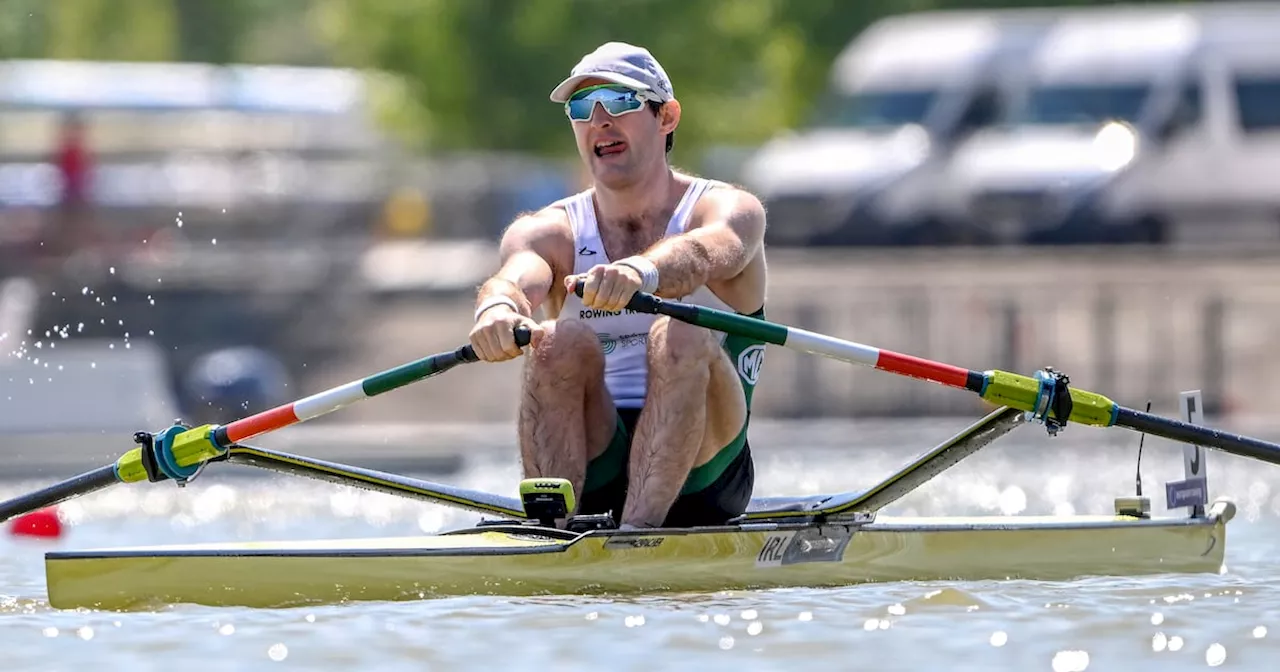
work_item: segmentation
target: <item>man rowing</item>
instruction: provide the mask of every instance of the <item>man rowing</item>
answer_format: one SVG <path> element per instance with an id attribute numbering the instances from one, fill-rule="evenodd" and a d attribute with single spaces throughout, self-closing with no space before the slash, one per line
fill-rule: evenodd
<path id="1" fill-rule="evenodd" d="M 761 369 L 764 343 L 623 309 L 636 291 L 763 318 L 767 279 L 763 240 L 766 214 L 758 198 L 739 188 L 674 170 L 667 159 L 682 112 L 665 71 L 647 49 L 612 41 L 585 55 L 549 97 L 564 106 L 579 153 L 591 176 L 592 187 L 516 219 L 505 231 L 500 242 L 500 270 L 479 288 L 470 342 L 481 361 L 498 362 L 521 356 L 513 331 L 523 325 L 532 335 L 524 372 L 518 421 L 519 443 L 526 478 L 555 477 L 570 480 L 577 496 L 577 513 L 611 513 L 622 528 L 721 524 L 745 511 L 754 486 L 754 468 L 747 440 L 751 398 Z M 584 282 L 581 299 L 572 290 L 578 280 Z M 547 322 L 532 317 L 540 308 Z"/>

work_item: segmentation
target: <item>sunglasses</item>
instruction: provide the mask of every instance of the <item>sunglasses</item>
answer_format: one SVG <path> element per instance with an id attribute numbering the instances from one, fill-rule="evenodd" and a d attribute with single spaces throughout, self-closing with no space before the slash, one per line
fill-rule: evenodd
<path id="1" fill-rule="evenodd" d="M 578 91 L 565 103 L 565 114 L 573 121 L 588 121 L 591 117 L 595 104 L 599 103 L 608 114 L 615 117 L 635 112 L 643 108 L 648 101 L 661 102 L 653 94 L 614 84 L 603 84 L 585 88 Z"/>

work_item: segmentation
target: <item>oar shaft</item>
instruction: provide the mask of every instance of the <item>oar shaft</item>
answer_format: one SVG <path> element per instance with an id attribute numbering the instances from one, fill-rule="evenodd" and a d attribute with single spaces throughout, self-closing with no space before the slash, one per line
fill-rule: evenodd
<path id="1" fill-rule="evenodd" d="M 991 403 L 1033 413 L 1045 413 L 1039 406 L 1045 395 L 1042 379 L 996 370 L 981 372 L 849 341 L 708 307 L 665 300 L 649 294 L 636 293 L 626 307 L 639 312 L 665 315 L 698 326 L 750 338 L 800 351 L 971 391 Z M 1280 465 L 1280 444 L 1191 424 L 1125 408 L 1102 395 L 1072 387 L 1069 391 L 1071 406 L 1068 422 L 1103 427 L 1120 426 L 1168 439 L 1207 447 Z M 581 296 L 583 286 L 580 281 L 574 291 Z"/>
<path id="2" fill-rule="evenodd" d="M 326 414 L 360 400 L 381 394 L 446 371 L 462 363 L 479 361 L 470 344 L 451 351 L 430 356 L 382 372 L 222 426 L 212 425 L 190 428 L 175 426 L 157 434 L 140 433 L 134 437 L 145 445 L 126 452 L 114 463 L 26 495 L 0 503 L 0 522 L 117 483 L 131 483 L 151 479 L 186 479 L 192 477 L 205 462 L 224 455 L 230 447 L 246 439 Z M 517 327 L 514 335 L 516 343 L 522 347 L 529 344 L 531 337 L 529 330 Z"/>
<path id="3" fill-rule="evenodd" d="M 1119 407 L 1115 425 L 1180 442 L 1215 448 L 1237 455 L 1280 465 L 1280 444 L 1270 442 L 1234 433 L 1193 424 L 1123 407 Z"/>
<path id="4" fill-rule="evenodd" d="M 440 353 L 395 367 L 361 380 L 353 381 L 307 397 L 224 425 L 215 434 L 219 448 L 226 448 L 239 442 L 332 412 L 359 401 L 402 387 L 448 370 L 461 363 L 477 361 L 474 352 L 468 344 L 450 352 Z"/>
<path id="5" fill-rule="evenodd" d="M 0 523 L 22 515 L 57 504 L 63 501 L 99 490 L 118 482 L 114 465 L 107 465 L 64 481 L 49 487 L 0 503 Z"/>
<path id="6" fill-rule="evenodd" d="M 639 311 L 665 315 L 705 328 L 733 333 L 799 351 L 818 355 L 979 393 L 983 390 L 984 374 L 964 368 L 837 338 L 794 327 L 790 327 L 700 306 L 668 301 L 646 294 L 635 294 L 627 307 Z"/>

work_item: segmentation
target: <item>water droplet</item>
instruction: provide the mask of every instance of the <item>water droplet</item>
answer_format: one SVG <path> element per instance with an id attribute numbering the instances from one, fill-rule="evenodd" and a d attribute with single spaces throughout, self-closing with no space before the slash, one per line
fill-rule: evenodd
<path id="1" fill-rule="evenodd" d="M 1152 614 L 1150 621 L 1152 625 L 1159 625 L 1164 622 L 1164 618 L 1163 613 L 1157 612 Z"/>
<path id="2" fill-rule="evenodd" d="M 109 273 L 113 275 L 116 273 L 116 270 L 114 266 L 110 267 L 109 268 Z"/>
<path id="3" fill-rule="evenodd" d="M 1259 625 L 1253 629 L 1252 634 L 1254 638 L 1264 638 L 1267 633 L 1267 627 Z"/>
<path id="4" fill-rule="evenodd" d="M 1183 645 L 1183 639 L 1179 636 L 1174 636 L 1169 638 L 1168 643 L 1168 651 L 1177 651 L 1181 649 Z"/>
<path id="5" fill-rule="evenodd" d="M 89 287 L 85 286 L 83 287 L 82 288 L 82 295 L 88 295 L 89 291 Z"/>
<path id="6" fill-rule="evenodd" d="M 221 626 L 218 630 L 219 634 L 226 636 L 232 635 L 235 631 L 235 626 L 229 623 Z"/>
<path id="7" fill-rule="evenodd" d="M 317 620 L 314 614 L 307 614 L 305 618 L 305 620 L 309 623 L 313 623 Z"/>
<path id="8" fill-rule="evenodd" d="M 1206 662 L 1210 667 L 1214 667 L 1222 665 L 1225 661 L 1226 657 L 1226 651 L 1224 646 L 1219 643 L 1214 643 L 1208 647 L 1205 658 Z"/>
<path id="9" fill-rule="evenodd" d="M 733 648 L 734 644 L 734 638 L 731 636 L 725 636 L 721 637 L 718 644 L 720 649 L 724 650 L 728 650 Z"/>
<path id="10" fill-rule="evenodd" d="M 1007 643 L 1008 639 L 1007 633 L 1003 631 L 995 631 L 991 636 L 989 641 L 992 647 L 1002 647 Z"/>
<path id="11" fill-rule="evenodd" d="M 1168 637 L 1162 632 L 1157 632 L 1152 636 L 1151 647 L 1153 651 L 1158 652 L 1164 651 L 1167 647 L 1168 643 Z"/>
<path id="12" fill-rule="evenodd" d="M 748 609 L 741 612 L 740 617 L 743 620 L 753 620 L 757 618 L 758 614 L 757 610 L 753 609 Z"/>
<path id="13" fill-rule="evenodd" d="M 813 616 L 812 612 L 808 611 L 800 612 L 797 618 L 801 621 L 813 621 Z"/>
<path id="14" fill-rule="evenodd" d="M 889 614 L 894 615 L 902 616 L 906 613 L 905 607 L 900 604 L 895 604 L 890 606 L 889 606 L 887 610 Z"/>
<path id="15" fill-rule="evenodd" d="M 593 621 L 598 619 L 598 612 L 593 611 L 585 614 L 585 620 Z"/>
<path id="16" fill-rule="evenodd" d="M 154 336 L 154 331 L 152 330 L 148 330 L 148 335 L 153 336 Z"/>
<path id="17" fill-rule="evenodd" d="M 752 621 L 747 627 L 746 632 L 747 630 L 748 635 L 753 636 L 759 635 L 763 629 L 763 624 L 759 621 Z"/>
<path id="18" fill-rule="evenodd" d="M 643 626 L 645 622 L 645 619 L 643 615 L 639 615 L 635 616 L 628 616 L 624 618 L 624 625 L 629 628 Z"/>
<path id="19" fill-rule="evenodd" d="M 89 626 L 83 626 L 77 630 L 78 636 L 83 640 L 88 641 L 94 638 L 94 630 Z"/>
<path id="20" fill-rule="evenodd" d="M 1082 672 L 1088 668 L 1089 662 L 1089 656 L 1087 652 L 1074 650 L 1067 650 L 1057 652 L 1052 660 L 1052 669 L 1056 672 Z"/>
<path id="21" fill-rule="evenodd" d="M 96 362 L 91 362 L 90 367 L 92 369 L 96 369 Z"/>
<path id="22" fill-rule="evenodd" d="M 218 244 L 217 243 L 216 237 L 211 239 L 211 244 L 214 245 Z"/>
<path id="23" fill-rule="evenodd" d="M 268 656 L 274 661 L 282 661 L 287 657 L 288 653 L 287 647 L 282 643 L 277 643 L 268 648 Z"/>
<path id="24" fill-rule="evenodd" d="M 47 627 L 42 630 L 43 635 L 48 638 L 54 638 L 58 636 L 59 632 L 58 628 L 54 627 Z"/>

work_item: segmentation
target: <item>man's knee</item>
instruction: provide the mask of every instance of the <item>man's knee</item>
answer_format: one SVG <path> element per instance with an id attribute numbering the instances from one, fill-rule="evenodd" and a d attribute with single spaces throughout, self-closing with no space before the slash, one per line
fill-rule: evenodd
<path id="1" fill-rule="evenodd" d="M 530 350 L 528 354 L 528 363 L 530 367 L 537 368 L 543 367 L 588 366 L 595 364 L 603 365 L 603 354 L 597 334 L 583 321 L 572 319 L 542 322 L 545 335 L 537 347 Z"/>
<path id="2" fill-rule="evenodd" d="M 655 321 L 649 332 L 649 357 L 651 365 L 687 366 L 701 364 L 709 366 L 720 353 L 719 343 L 712 331 L 666 317 L 662 317 Z"/>

